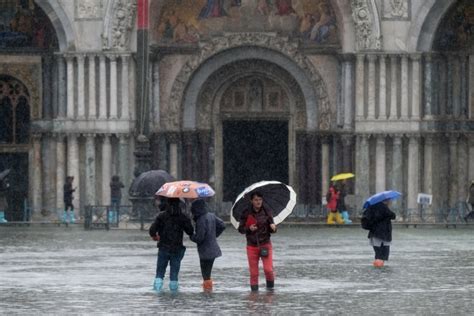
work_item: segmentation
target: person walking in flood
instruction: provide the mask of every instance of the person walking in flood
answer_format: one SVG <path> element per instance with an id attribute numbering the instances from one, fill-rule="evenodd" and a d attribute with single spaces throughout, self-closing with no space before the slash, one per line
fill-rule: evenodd
<path id="1" fill-rule="evenodd" d="M 191 211 L 195 224 L 195 231 L 191 238 L 191 240 L 197 244 L 197 248 L 200 260 L 200 265 L 203 282 L 202 286 L 205 291 L 212 291 L 213 287 L 213 283 L 211 276 L 213 265 L 216 258 L 222 256 L 221 250 L 217 242 L 217 237 L 219 237 L 225 229 L 225 225 L 223 221 L 212 213 L 210 213 L 207 203 L 203 199 L 199 199 L 192 202 Z"/>
<path id="2" fill-rule="evenodd" d="M 259 260 L 262 259 L 264 272 L 266 280 L 266 288 L 272 290 L 274 287 L 273 255 L 273 249 L 271 241 L 271 234 L 277 231 L 276 225 L 274 224 L 273 217 L 270 210 L 263 208 L 263 201 L 264 197 L 261 193 L 256 191 L 250 195 L 251 205 L 248 209 L 243 212 L 240 218 L 238 230 L 242 234 L 246 234 L 247 246 L 247 256 L 250 274 L 250 285 L 252 291 L 258 291 L 259 287 L 258 283 L 259 273 Z"/>
<path id="3" fill-rule="evenodd" d="M 375 254 L 375 260 L 372 264 L 376 267 L 383 267 L 385 261 L 389 260 L 390 247 L 392 239 L 392 227 L 391 220 L 396 219 L 396 214 L 389 209 L 392 199 L 387 199 L 383 201 L 370 206 L 366 210 L 361 221 L 364 228 L 369 229 L 368 237 L 370 241 L 370 245 L 373 247 Z"/>
<path id="4" fill-rule="evenodd" d="M 344 224 L 344 220 L 342 219 L 341 215 L 338 210 L 338 202 L 340 193 L 334 185 L 332 182 L 331 184 L 326 195 L 327 207 L 328 211 L 327 224 Z"/>
<path id="5" fill-rule="evenodd" d="M 5 213 L 6 213 L 8 207 L 7 194 L 10 187 L 8 179 L 8 174 L 11 170 L 7 169 L 0 174 L 0 223 L 6 223 L 8 222 L 5 217 Z"/>
<path id="6" fill-rule="evenodd" d="M 162 290 L 164 278 L 168 264 L 170 265 L 170 280 L 169 287 L 172 292 L 176 292 L 179 286 L 178 281 L 178 277 L 182 260 L 185 254 L 186 248 L 183 244 L 183 232 L 192 237 L 194 230 L 191 221 L 183 212 L 178 198 L 168 198 L 163 211 L 159 213 L 154 222 L 149 229 L 149 234 L 153 240 L 158 241 L 157 247 L 159 248 L 157 260 L 156 274 L 153 289 L 158 292 Z"/>
<path id="7" fill-rule="evenodd" d="M 110 222 L 114 223 L 118 221 L 118 216 L 121 203 L 122 193 L 122 188 L 124 188 L 124 184 L 120 181 L 120 177 L 116 175 L 114 175 L 111 180 L 110 184 L 111 196 L 111 210 L 109 210 L 109 222 Z"/>
<path id="8" fill-rule="evenodd" d="M 346 180 L 344 179 L 345 180 L 338 181 L 335 186 L 337 193 L 338 191 L 337 205 L 336 207 L 342 218 L 344 222 L 344 224 L 352 224 L 352 220 L 350 220 L 348 211 L 347 206 L 345 202 L 345 198 L 347 194 L 347 189 Z"/>
<path id="9" fill-rule="evenodd" d="M 466 222 L 474 219 L 474 181 L 473 179 L 469 188 L 468 193 L 467 203 L 469 204 L 468 206 L 468 213 L 464 218 Z M 470 204 L 470 212 L 469 210 L 469 206 Z"/>
<path id="10" fill-rule="evenodd" d="M 73 198 L 73 194 L 77 188 L 73 188 L 73 184 L 74 178 L 73 176 L 67 176 L 66 178 L 66 182 L 63 187 L 63 197 L 64 207 L 63 222 L 66 223 L 68 222 L 73 224 L 75 221 L 74 213 Z M 69 210 L 69 215 L 68 213 Z"/>

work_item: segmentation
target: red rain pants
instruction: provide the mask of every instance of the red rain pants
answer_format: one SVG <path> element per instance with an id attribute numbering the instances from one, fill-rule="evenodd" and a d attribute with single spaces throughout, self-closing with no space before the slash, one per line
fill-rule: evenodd
<path id="1" fill-rule="evenodd" d="M 259 248 L 255 246 L 247 246 L 247 253 L 250 275 L 250 285 L 258 285 L 259 271 L 259 258 L 261 258 L 263 263 L 263 267 L 265 275 L 266 281 L 274 281 L 273 264 L 273 252 L 271 243 L 267 243 L 260 246 L 268 248 L 268 257 L 260 257 L 259 252 Z"/>

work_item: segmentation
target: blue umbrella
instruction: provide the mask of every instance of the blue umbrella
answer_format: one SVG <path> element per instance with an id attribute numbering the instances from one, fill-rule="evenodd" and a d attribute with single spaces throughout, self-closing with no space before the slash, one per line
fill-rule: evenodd
<path id="1" fill-rule="evenodd" d="M 368 206 L 374 205 L 383 201 L 392 199 L 396 199 L 400 197 L 401 193 L 397 191 L 391 190 L 387 191 L 380 192 L 372 196 L 367 199 L 363 206 L 364 209 L 370 207 Z"/>

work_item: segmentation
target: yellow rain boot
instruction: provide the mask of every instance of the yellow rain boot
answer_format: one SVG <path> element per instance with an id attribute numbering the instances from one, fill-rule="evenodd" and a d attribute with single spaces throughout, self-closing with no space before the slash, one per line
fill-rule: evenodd
<path id="1" fill-rule="evenodd" d="M 344 220 L 339 212 L 336 212 L 335 215 L 337 224 L 343 224 L 345 223 Z"/>
<path id="2" fill-rule="evenodd" d="M 335 215 L 336 213 L 330 211 L 328 214 L 327 220 L 327 224 L 328 224 L 332 225 L 336 223 L 335 220 Z"/>

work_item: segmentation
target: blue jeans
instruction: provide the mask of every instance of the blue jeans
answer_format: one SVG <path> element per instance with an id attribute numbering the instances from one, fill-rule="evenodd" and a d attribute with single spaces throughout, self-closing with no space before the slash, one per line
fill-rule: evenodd
<path id="1" fill-rule="evenodd" d="M 121 198 L 111 198 L 111 205 L 112 211 L 117 211 L 118 213 L 120 206 L 121 202 Z"/>
<path id="2" fill-rule="evenodd" d="M 170 281 L 178 281 L 178 276 L 180 268 L 181 262 L 184 256 L 186 248 L 185 247 L 175 252 L 170 252 L 164 249 L 159 249 L 158 253 L 156 273 L 156 278 L 160 278 L 163 279 L 169 262 L 170 264 Z"/>

